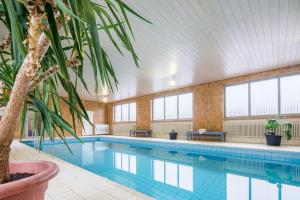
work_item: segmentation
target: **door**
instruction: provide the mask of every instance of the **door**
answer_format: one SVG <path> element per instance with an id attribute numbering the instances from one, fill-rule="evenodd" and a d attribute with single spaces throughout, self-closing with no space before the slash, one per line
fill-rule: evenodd
<path id="1" fill-rule="evenodd" d="M 83 120 L 83 124 L 82 135 L 84 136 L 89 135 L 93 135 L 94 132 L 94 128 L 87 120 L 83 119 L 82 122 Z M 94 118 L 93 120 L 94 115 L 93 111 L 87 111 L 87 113 L 91 123 L 94 124 Z"/>

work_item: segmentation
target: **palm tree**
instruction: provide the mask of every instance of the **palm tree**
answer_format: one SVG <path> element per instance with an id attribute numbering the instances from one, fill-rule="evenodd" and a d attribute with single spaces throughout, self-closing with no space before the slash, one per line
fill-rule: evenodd
<path id="1" fill-rule="evenodd" d="M 48 136 L 52 141 L 57 135 L 65 141 L 64 130 L 78 139 L 75 129 L 75 121 L 79 120 L 82 124 L 82 118 L 89 120 L 86 111 L 76 90 L 77 85 L 80 81 L 88 91 L 83 73 L 83 59 L 89 59 L 93 70 L 96 92 L 100 84 L 112 90 L 118 82 L 113 67 L 107 54 L 101 43 L 103 39 L 99 37 L 99 32 L 104 32 L 107 38 L 109 38 L 113 46 L 123 55 L 124 50 L 129 52 L 138 67 L 138 58 L 133 48 L 132 42 L 134 38 L 127 14 L 129 13 L 149 22 L 133 10 L 121 0 L 102 0 L 101 4 L 88 0 L 1 0 L 0 7 L 0 20 L 6 26 L 8 33 L 0 43 L 0 77 L 2 93 L 0 95 L 0 103 L 6 106 L 6 111 L 0 122 L 0 184 L 9 181 L 8 166 L 9 153 L 17 121 L 20 116 L 21 124 L 21 138 L 24 127 L 26 114 L 29 110 L 34 112 L 35 117 L 40 117 L 42 122 L 40 143 Z M 69 122 L 64 120 L 60 112 L 60 105 L 61 101 L 67 104 L 73 120 Z M 58 84 L 64 89 L 68 97 L 63 99 L 58 93 Z M 75 74 L 76 80 L 71 81 L 70 72 Z"/>

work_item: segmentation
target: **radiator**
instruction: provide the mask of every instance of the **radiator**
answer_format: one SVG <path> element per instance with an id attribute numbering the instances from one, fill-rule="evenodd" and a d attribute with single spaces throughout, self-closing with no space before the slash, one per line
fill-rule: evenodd
<path id="1" fill-rule="evenodd" d="M 129 136 L 129 130 L 135 129 L 135 123 L 123 123 L 119 124 L 113 124 L 112 127 L 112 134 L 115 135 L 125 136 Z"/>
<path id="2" fill-rule="evenodd" d="M 248 139 L 253 139 L 252 142 L 264 142 L 264 136 L 265 130 L 264 126 L 266 123 L 267 119 L 259 119 L 255 120 L 234 120 L 224 121 L 224 130 L 226 133 L 226 140 L 229 141 L 247 142 L 251 142 L 252 141 Z M 299 140 L 300 138 L 300 118 L 296 118 L 292 119 L 279 119 L 278 121 L 280 125 L 277 131 L 277 134 L 283 136 L 283 142 L 285 139 L 285 137 L 283 133 L 283 123 L 288 122 L 289 122 L 293 125 L 292 132 L 292 140 Z M 242 140 L 245 139 L 245 141 Z"/>
<path id="3" fill-rule="evenodd" d="M 108 134 L 109 134 L 109 125 L 107 124 L 95 124 L 95 135 Z"/>
<path id="4" fill-rule="evenodd" d="M 168 134 L 171 130 L 175 130 L 178 134 L 178 139 L 186 139 L 186 132 L 190 130 L 192 130 L 193 123 L 190 121 L 186 122 L 153 122 L 152 125 L 152 137 L 165 138 L 169 138 L 169 134 Z"/>

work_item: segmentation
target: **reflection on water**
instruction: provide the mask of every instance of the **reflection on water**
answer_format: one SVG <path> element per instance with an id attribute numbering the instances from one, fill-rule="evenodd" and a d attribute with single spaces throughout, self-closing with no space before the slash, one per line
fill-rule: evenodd
<path id="1" fill-rule="evenodd" d="M 177 152 L 169 152 L 164 150 L 141 148 L 126 145 L 96 142 L 82 144 L 76 143 L 70 144 L 73 154 L 68 151 L 64 145 L 45 145 L 43 150 L 49 153 L 88 170 L 149 195 L 158 199 L 188 199 L 213 200 L 300 200 L 300 166 L 292 166 L 273 163 L 265 163 L 262 161 L 233 159 L 224 157 L 219 157 L 208 155 L 189 154 Z"/>
<path id="2" fill-rule="evenodd" d="M 190 166 L 173 163 L 172 162 L 168 162 L 157 160 L 153 160 L 153 176 L 154 180 L 163 183 L 176 187 L 187 190 L 192 192 L 193 190 L 193 168 Z"/>
<path id="3" fill-rule="evenodd" d="M 285 184 L 277 183 L 271 183 L 265 180 L 258 179 L 245 176 L 230 174 L 229 172 L 226 177 L 227 185 L 227 199 L 234 200 L 241 200 L 262 199 L 291 200 L 295 200 L 300 198 L 300 188 L 296 186 Z"/>
<path id="4" fill-rule="evenodd" d="M 123 153 L 114 152 L 114 167 L 117 169 L 134 174 L 136 174 L 136 156 L 130 155 Z"/>

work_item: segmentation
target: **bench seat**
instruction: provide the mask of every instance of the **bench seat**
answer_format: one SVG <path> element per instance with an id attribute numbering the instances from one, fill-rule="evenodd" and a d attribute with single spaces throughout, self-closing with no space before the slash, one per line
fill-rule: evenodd
<path id="1" fill-rule="evenodd" d="M 134 129 L 136 130 L 131 130 L 129 131 L 130 137 L 151 137 L 152 135 L 152 130 L 142 129 Z"/>
<path id="2" fill-rule="evenodd" d="M 208 141 L 220 141 L 225 142 L 225 132 L 209 132 L 199 133 L 199 131 L 187 131 L 187 140 L 191 140 Z"/>

